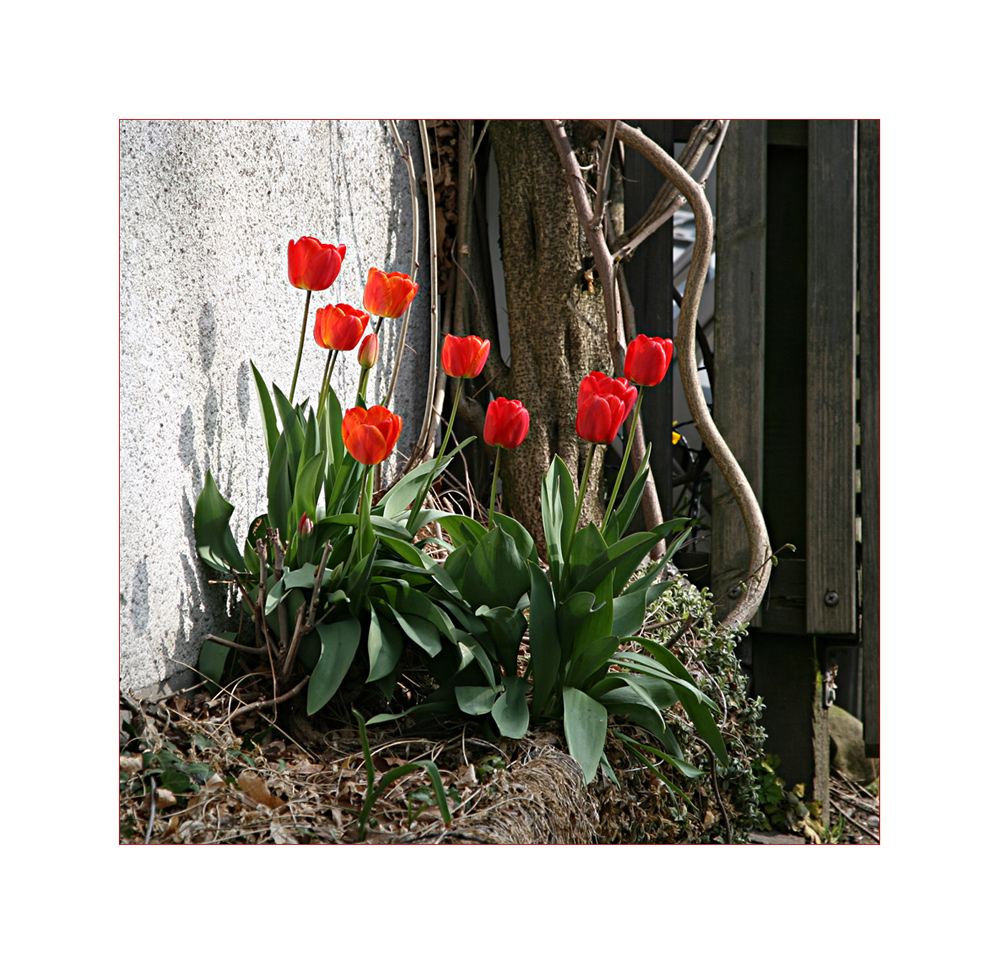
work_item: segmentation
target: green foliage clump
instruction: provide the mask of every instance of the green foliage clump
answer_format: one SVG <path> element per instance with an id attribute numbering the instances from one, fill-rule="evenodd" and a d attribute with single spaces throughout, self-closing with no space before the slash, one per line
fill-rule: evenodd
<path id="1" fill-rule="evenodd" d="M 687 626 L 670 649 L 690 672 L 696 684 L 718 706 L 717 722 L 729 755 L 727 765 L 716 760 L 715 773 L 725 812 L 721 812 L 714 788 L 711 754 L 701 742 L 689 718 L 677 709 L 663 711 L 682 748 L 685 760 L 701 770 L 693 777 L 675 770 L 666 775 L 677 790 L 649 788 L 648 782 L 634 792 L 637 800 L 629 816 L 611 821 L 616 827 L 609 838 L 624 843 L 746 843 L 751 830 L 767 829 L 767 821 L 761 809 L 761 792 L 754 766 L 762 759 L 765 734 L 761 724 L 763 701 L 747 694 L 748 679 L 742 671 L 734 650 L 746 630 L 721 627 L 714 622 L 711 592 L 694 586 L 679 576 L 665 590 L 647 616 L 647 636 L 667 645 Z M 628 767 L 629 752 L 623 748 L 611 762 Z M 609 790 L 602 800 L 607 808 L 621 799 Z M 648 627 L 659 622 L 665 625 L 648 632 Z"/>

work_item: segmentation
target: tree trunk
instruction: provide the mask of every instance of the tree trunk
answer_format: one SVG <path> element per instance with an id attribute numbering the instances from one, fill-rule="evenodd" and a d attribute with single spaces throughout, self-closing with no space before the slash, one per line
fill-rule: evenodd
<path id="1" fill-rule="evenodd" d="M 583 274 L 592 263 L 555 148 L 542 121 L 495 121 L 489 126 L 498 170 L 501 242 L 511 348 L 510 369 L 500 372 L 493 386 L 495 395 L 521 400 L 531 415 L 530 431 L 524 446 L 501 454 L 504 512 L 518 519 L 544 548 L 539 498 L 542 481 L 554 454 L 559 454 L 579 482 L 589 445 L 575 434 L 576 396 L 580 380 L 593 369 L 611 373 L 601 292 Z M 598 447 L 580 523 L 601 519 L 602 446 Z M 568 132 L 585 160 L 588 154 L 584 145 L 578 144 L 579 132 Z"/>

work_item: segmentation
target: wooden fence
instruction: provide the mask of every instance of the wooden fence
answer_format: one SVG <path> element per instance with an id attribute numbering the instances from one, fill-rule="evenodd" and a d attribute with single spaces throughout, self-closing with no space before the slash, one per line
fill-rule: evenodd
<path id="1" fill-rule="evenodd" d="M 828 739 L 826 707 L 836 684 L 839 703 L 862 717 L 868 756 L 878 756 L 879 742 L 879 513 L 879 122 L 846 120 L 786 121 L 732 121 L 718 160 L 713 417 L 742 466 L 761 503 L 773 548 L 795 546 L 781 553 L 765 599 L 751 627 L 750 648 L 754 691 L 765 699 L 768 748 L 781 756 L 781 774 L 788 783 L 806 782 L 812 796 L 825 798 Z M 722 476 L 713 471 L 711 585 L 721 613 L 731 601 L 730 592 L 747 575 L 747 532 Z M 663 266 L 664 253 L 644 252 L 645 263 L 627 268 L 632 300 L 653 326 L 644 332 L 670 334 L 670 319 L 659 320 L 652 307 L 670 307 L 664 272 L 651 273 L 651 260 Z M 686 139 L 691 122 L 636 122 L 662 144 Z M 648 173 L 626 167 L 626 213 L 642 206 Z M 651 421 L 669 428 L 669 389 L 664 390 Z M 671 494 L 669 466 L 653 465 L 663 497 Z"/>

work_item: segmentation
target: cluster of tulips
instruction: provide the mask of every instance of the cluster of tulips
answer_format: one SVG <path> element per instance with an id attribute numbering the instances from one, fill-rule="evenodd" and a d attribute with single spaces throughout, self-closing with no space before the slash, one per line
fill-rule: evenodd
<path id="1" fill-rule="evenodd" d="M 369 269 L 361 307 L 332 303 L 315 311 L 313 338 L 327 356 L 316 409 L 293 402 L 313 294 L 334 284 L 347 249 L 306 236 L 288 245 L 288 279 L 307 294 L 291 394 L 267 385 L 250 361 L 260 401 L 269 464 L 266 514 L 256 517 L 241 548 L 228 525 L 233 511 L 209 472 L 195 508 L 194 532 L 201 560 L 239 583 L 244 611 L 254 619 L 255 645 L 236 644 L 237 633 L 207 637 L 198 664 L 207 679 L 221 684 L 234 649 L 264 656 L 281 698 L 307 687 L 307 713 L 319 711 L 334 697 L 349 674 L 392 698 L 407 642 L 422 650 L 436 688 L 409 710 L 376 714 L 369 724 L 413 714 L 457 714 L 486 719 L 503 737 L 520 738 L 534 720 L 562 719 L 569 749 L 590 781 L 603 761 L 609 715 L 623 715 L 640 725 L 663 745 L 662 757 L 689 770 L 661 712 L 679 699 L 718 758 L 725 762 L 725 746 L 712 718 L 713 707 L 671 652 L 640 634 L 647 608 L 667 587 L 656 569 L 634 576 L 645 553 L 677 532 L 662 561 L 666 563 L 688 534 L 681 518 L 627 535 L 648 477 L 648 451 L 617 506 L 616 499 L 636 431 L 633 418 L 620 471 L 602 523 L 578 524 L 596 447 L 614 441 L 631 413 L 640 411 L 644 390 L 664 380 L 674 351 L 670 340 L 640 335 L 628 345 L 622 378 L 592 371 L 579 382 L 575 431 L 590 447 L 580 482 L 558 455 L 554 455 L 539 495 L 547 569 L 533 537 L 519 521 L 495 509 L 500 460 L 495 462 L 487 525 L 465 516 L 423 506 L 435 479 L 470 438 L 448 452 L 464 381 L 480 377 L 490 356 L 490 341 L 476 336 L 445 336 L 440 360 L 444 373 L 458 382 L 450 417 L 436 456 L 417 466 L 374 500 L 372 468 L 388 458 L 400 438 L 404 420 L 382 403 L 366 406 L 367 380 L 379 354 L 379 333 L 384 320 L 404 318 L 419 288 L 407 274 Z M 523 445 L 532 420 L 522 401 L 499 397 L 487 406 L 483 440 L 506 451 Z M 337 354 L 356 350 L 362 371 L 356 405 L 344 411 L 330 385 Z M 454 546 L 442 564 L 428 558 L 417 535 L 431 521 L 440 521 Z M 518 665 L 525 634 L 531 646 L 526 667 Z M 631 640 L 649 655 L 618 651 Z"/>
<path id="2" fill-rule="evenodd" d="M 362 371 L 359 394 L 364 397 L 369 372 L 378 360 L 381 321 L 402 317 L 417 293 L 419 286 L 407 274 L 370 268 L 363 296 L 363 310 L 344 303 L 326 305 L 316 311 L 314 329 L 315 343 L 328 351 L 319 397 L 320 413 L 326 400 L 337 355 L 359 347 L 358 358 Z M 594 370 L 580 382 L 577 399 L 576 432 L 591 445 L 580 489 L 581 497 L 585 489 L 596 444 L 611 444 L 647 387 L 659 385 L 668 371 L 673 351 L 672 340 L 640 334 L 627 346 L 623 378 L 614 378 Z M 390 455 L 402 431 L 402 418 L 383 405 L 350 408 L 343 416 L 342 434 L 345 447 L 356 460 L 367 466 L 380 464 Z M 317 238 L 305 236 L 288 244 L 288 275 L 292 285 L 307 291 L 306 308 L 292 388 L 294 393 L 301 358 L 311 293 L 330 287 L 339 274 L 347 247 L 321 243 Z M 525 441 L 530 425 L 530 414 L 521 401 L 498 397 L 487 406 L 483 436 L 487 445 L 514 450 Z M 480 376 L 489 354 L 491 341 L 474 336 L 458 337 L 448 334 L 443 343 L 441 361 L 445 373 L 460 381 Z M 617 495 L 634 437 L 635 424 L 633 420 L 622 465 L 608 504 L 609 511 Z M 452 431 L 459 400 L 458 391 L 439 455 L 444 454 Z M 489 508 L 492 525 L 499 465 L 496 461 Z M 364 336 L 371 317 L 378 318 L 368 336 Z M 415 512 L 427 494 L 414 503 Z"/>

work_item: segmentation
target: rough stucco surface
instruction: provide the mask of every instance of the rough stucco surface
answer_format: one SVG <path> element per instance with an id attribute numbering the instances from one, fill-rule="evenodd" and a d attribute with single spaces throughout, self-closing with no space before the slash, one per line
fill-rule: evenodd
<path id="1" fill-rule="evenodd" d="M 296 398 L 315 399 L 327 353 L 311 337 L 316 308 L 341 301 L 360 307 L 368 268 L 409 272 L 413 233 L 409 182 L 386 123 L 375 121 L 123 121 L 121 125 L 120 514 L 120 663 L 122 688 L 145 693 L 165 681 L 181 682 L 187 665 L 194 666 L 205 634 L 235 628 L 238 611 L 197 557 L 193 528 L 193 509 L 209 470 L 235 510 L 231 523 L 240 545 L 252 518 L 266 507 L 266 452 L 250 359 L 266 380 L 289 392 L 306 296 L 287 279 L 287 242 L 305 235 L 348 246 L 341 274 L 329 290 L 313 294 Z M 414 302 L 405 355 L 391 407 L 404 417 L 404 430 L 389 473 L 412 446 L 422 414 L 427 372 L 428 258 L 421 252 L 420 294 Z M 360 373 L 355 354 L 340 354 L 333 384 L 342 401 L 354 395 Z M 392 320 L 383 325 L 383 356 L 368 398 L 387 389 L 395 351 Z M 399 133 L 420 153 L 416 123 L 402 122 Z"/>

